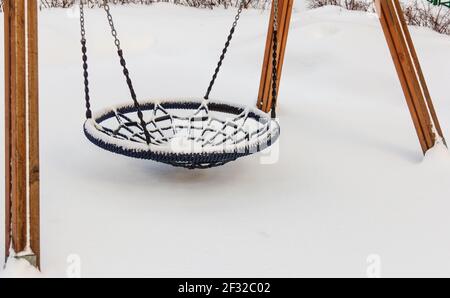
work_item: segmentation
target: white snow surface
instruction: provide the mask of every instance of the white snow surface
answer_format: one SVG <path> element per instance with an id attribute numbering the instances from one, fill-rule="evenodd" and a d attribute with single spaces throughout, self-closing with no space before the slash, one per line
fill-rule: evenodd
<path id="1" fill-rule="evenodd" d="M 81 277 L 312 277 L 349 276 L 364 277 L 374 255 L 381 260 L 381 276 L 450 276 L 450 157 L 444 146 L 440 145 L 423 157 L 398 79 L 376 15 L 329 7 L 308 11 L 298 6 L 293 14 L 279 101 L 279 113 L 282 135 L 278 144 L 279 160 L 275 163 L 262 162 L 268 154 L 257 155 L 209 171 L 189 171 L 151 162 L 131 159 L 103 151 L 88 142 L 83 135 L 84 109 L 77 10 L 48 10 L 40 12 L 40 114 L 41 126 L 42 266 L 44 276 L 65 276 L 75 256 L 81 261 Z M 234 10 L 203 10 L 160 4 L 147 7 L 113 7 L 112 10 L 138 96 L 142 98 L 199 97 L 204 93 L 233 19 Z M 255 105 L 269 13 L 251 10 L 244 12 L 212 97 L 248 105 Z M 98 110 L 130 100 L 102 10 L 88 10 L 87 17 L 90 70 L 93 109 Z M 423 28 L 410 28 L 443 130 L 450 136 L 450 95 L 448 91 L 450 38 Z M 1 276 L 33 276 L 22 261 L 11 260 Z M 0 221 L 4 223 L 4 205 L 0 203 Z M 4 229 L 0 229 L 0 239 L 4 239 Z M 3 90 L 3 75 L 1 71 L 0 85 Z M 4 245 L 0 245 L 0 255 L 4 254 Z"/>
<path id="2" fill-rule="evenodd" d="M 5 266 L 4 270 L 0 271 L 0 278 L 42 278 L 45 276 L 40 272 L 27 261 L 23 259 L 10 258 Z"/>

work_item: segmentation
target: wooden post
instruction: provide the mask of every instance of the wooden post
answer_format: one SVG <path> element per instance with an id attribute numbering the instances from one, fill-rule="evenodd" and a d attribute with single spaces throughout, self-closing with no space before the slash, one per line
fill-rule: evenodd
<path id="1" fill-rule="evenodd" d="M 11 66 L 11 77 L 10 81 L 11 87 L 11 158 L 11 176 L 12 190 L 11 194 L 12 222 L 12 240 L 14 252 L 21 252 L 25 250 L 27 245 L 27 191 L 26 161 L 27 157 L 26 150 L 26 61 L 25 12 L 25 0 L 14 0 L 9 3 L 12 17 L 11 38 L 12 49 Z"/>
<path id="2" fill-rule="evenodd" d="M 11 48 L 11 23 L 12 19 L 11 17 L 9 1 L 5 1 L 3 4 L 4 20 L 4 57 L 5 97 L 5 239 L 5 250 L 6 258 L 8 258 L 11 245 L 11 227 L 12 223 L 11 218 L 11 160 L 11 95 L 11 85 L 10 81 L 12 72 L 11 67 L 11 52 L 13 51 Z"/>
<path id="3" fill-rule="evenodd" d="M 6 0 L 4 4 L 5 12 L 4 16 L 5 22 L 5 142 L 6 161 L 5 193 L 6 209 L 6 257 L 9 257 L 9 250 L 12 249 L 15 255 L 26 258 L 34 265 L 39 267 L 39 158 L 38 103 L 37 32 L 37 4 L 35 0 Z"/>
<path id="4" fill-rule="evenodd" d="M 274 13 L 274 6 L 272 3 L 272 9 L 270 18 L 265 51 L 258 97 L 257 107 L 263 111 L 268 112 L 271 110 L 272 100 L 271 95 L 272 75 L 272 58 L 273 48 L 272 48 Z M 280 83 L 282 71 L 286 48 L 290 23 L 294 0 L 279 0 L 279 7 L 278 18 L 279 22 L 278 31 L 278 42 L 279 48 L 278 55 L 278 88 Z"/>
<path id="5" fill-rule="evenodd" d="M 40 174 L 39 151 L 39 92 L 38 61 L 38 5 L 36 0 L 27 0 L 27 12 L 28 19 L 27 23 L 28 29 L 28 124 L 29 146 L 29 154 L 28 158 L 29 164 L 29 177 L 28 181 L 29 193 L 30 236 L 30 245 L 31 251 L 36 255 L 36 266 L 40 269 Z"/>
<path id="6" fill-rule="evenodd" d="M 423 73 L 400 5 L 399 0 L 375 0 L 377 10 L 380 20 L 399 78 L 421 146 L 424 153 L 434 146 L 438 136 L 445 142 L 442 130 L 439 123 Z"/>

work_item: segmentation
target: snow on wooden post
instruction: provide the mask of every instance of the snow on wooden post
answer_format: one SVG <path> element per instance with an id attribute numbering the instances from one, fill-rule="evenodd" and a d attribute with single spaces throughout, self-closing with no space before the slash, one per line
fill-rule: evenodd
<path id="1" fill-rule="evenodd" d="M 424 153 L 434 146 L 439 137 L 445 142 L 438 118 L 434 108 L 428 88 L 411 38 L 400 4 L 398 0 L 375 0 L 376 7 L 385 36 L 402 86 L 421 146 Z"/>
<path id="2" fill-rule="evenodd" d="M 9 72 L 5 75 L 9 85 L 4 87 L 8 90 L 7 104 L 8 110 L 6 112 L 9 131 L 6 132 L 9 155 L 5 163 L 8 168 L 7 187 L 10 193 L 6 193 L 6 201 L 10 200 L 9 209 L 5 210 L 11 224 L 6 230 L 7 235 L 9 232 L 12 248 L 17 252 L 25 251 L 27 244 L 27 220 L 26 165 L 26 120 L 25 116 L 26 106 L 26 86 L 25 51 L 26 47 L 25 42 L 25 30 L 24 26 L 25 18 L 24 1 L 12 1 L 10 0 L 5 2 L 5 20 L 7 20 L 9 29 L 9 37 L 8 44 L 5 48 L 10 52 L 5 54 L 8 56 Z"/>
<path id="3" fill-rule="evenodd" d="M 272 2 L 272 9 L 269 23 L 269 27 L 267 37 L 265 53 L 262 70 L 259 92 L 258 97 L 257 107 L 265 112 L 269 112 L 271 109 L 272 99 L 271 95 L 272 77 L 272 73 L 273 33 L 274 11 L 274 6 Z M 294 0 L 279 0 L 279 7 L 278 18 L 279 22 L 278 31 L 278 42 L 279 48 L 278 55 L 278 85 L 279 87 L 287 42 L 288 35 Z"/>
<path id="4" fill-rule="evenodd" d="M 6 168 L 5 175 L 6 191 L 5 195 L 6 207 L 6 257 L 9 257 L 10 248 L 16 256 L 26 258 L 36 267 L 40 266 L 39 231 L 39 149 L 38 110 L 38 72 L 37 13 L 37 2 L 33 0 L 6 0 L 4 2 L 5 58 L 5 148 L 6 157 L 5 164 Z"/>

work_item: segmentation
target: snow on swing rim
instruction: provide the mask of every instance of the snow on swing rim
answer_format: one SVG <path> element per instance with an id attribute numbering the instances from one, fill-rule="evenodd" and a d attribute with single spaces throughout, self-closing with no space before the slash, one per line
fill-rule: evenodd
<path id="1" fill-rule="evenodd" d="M 146 100 L 140 101 L 140 106 L 145 118 L 158 105 L 170 111 L 169 115 L 174 115 L 176 111 L 182 111 L 182 110 L 195 112 L 203 105 L 207 104 L 211 112 L 215 112 L 227 114 L 236 117 L 243 113 L 247 113 L 248 117 L 264 126 L 265 132 L 245 142 L 241 142 L 237 144 L 229 144 L 222 146 L 209 146 L 197 151 L 198 148 L 182 149 L 175 151 L 169 146 L 162 146 L 155 144 L 149 145 L 130 140 L 121 139 L 103 132 L 101 124 L 108 120 L 116 117 L 117 113 L 125 114 L 131 114 L 136 113 L 136 109 L 133 103 L 125 103 L 103 109 L 95 113 L 91 119 L 86 120 L 84 127 L 85 134 L 90 141 L 96 145 L 115 153 L 142 159 L 157 159 L 158 156 L 178 156 L 185 160 L 192 158 L 192 156 L 205 157 L 205 155 L 223 155 L 236 155 L 232 158 L 228 157 L 223 159 L 234 159 L 259 152 L 269 147 L 277 141 L 280 135 L 280 126 L 277 120 L 271 119 L 269 115 L 256 108 L 250 108 L 246 106 L 223 101 L 211 100 L 206 101 L 195 98 L 174 98 L 170 99 Z"/>

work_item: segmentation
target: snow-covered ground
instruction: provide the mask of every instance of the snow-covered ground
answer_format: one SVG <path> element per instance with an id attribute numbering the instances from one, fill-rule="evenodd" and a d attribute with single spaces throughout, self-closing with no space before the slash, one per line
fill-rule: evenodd
<path id="1" fill-rule="evenodd" d="M 366 271 L 381 261 L 382 276 L 450 276 L 450 158 L 445 150 L 437 148 L 424 160 L 381 28 L 375 15 L 329 7 L 308 11 L 298 6 L 293 15 L 281 90 L 279 115 L 282 128 L 278 162 L 266 165 L 267 154 L 250 157 L 223 167 L 205 171 L 189 171 L 114 155 L 96 148 L 85 139 L 82 128 L 84 118 L 78 20 L 74 10 L 41 11 L 40 35 L 42 199 L 42 264 L 44 276 L 63 276 L 80 259 L 82 276 L 225 277 L 366 276 Z M 162 4 L 148 7 L 116 7 L 112 9 L 138 95 L 142 98 L 203 96 L 233 18 L 234 10 L 201 10 Z M 236 36 L 212 97 L 251 105 L 255 105 L 269 13 L 252 10 L 243 13 Z M 129 100 L 106 21 L 102 10 L 92 10 L 87 16 L 93 108 L 97 109 Z M 450 95 L 448 91 L 450 38 L 422 28 L 410 28 L 444 131 L 450 136 Z M 0 222 L 4 221 L 4 205 L 0 204 Z M 27 272 L 22 263 L 17 264 L 20 272 Z M 1 71 L 0 85 L 3 89 L 3 75 Z"/>

